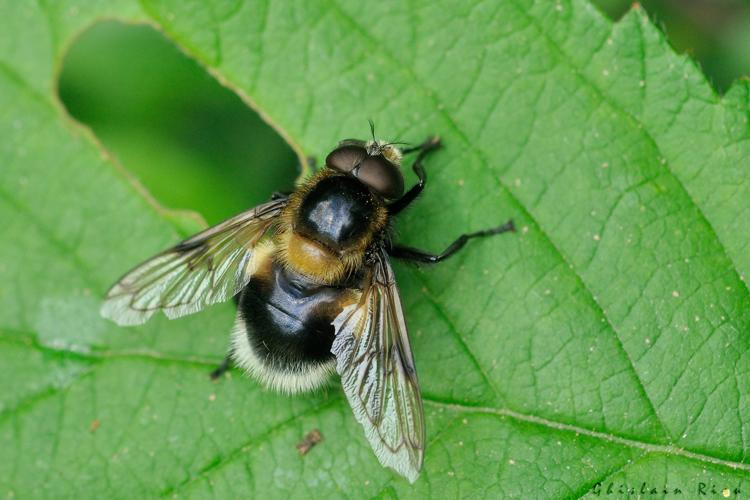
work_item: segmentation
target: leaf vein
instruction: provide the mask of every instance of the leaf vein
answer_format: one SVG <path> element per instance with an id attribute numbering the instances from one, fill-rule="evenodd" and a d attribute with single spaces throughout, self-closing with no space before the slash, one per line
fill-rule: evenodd
<path id="1" fill-rule="evenodd" d="M 460 404 L 453 404 L 436 401 L 423 397 L 426 403 L 433 406 L 466 413 L 488 414 L 524 422 L 559 431 L 568 432 L 644 451 L 648 453 L 658 453 L 677 456 L 700 462 L 728 468 L 734 471 L 738 470 L 750 472 L 750 464 L 726 460 L 709 455 L 690 451 L 672 444 L 655 444 L 619 436 L 551 420 L 545 418 L 518 412 L 505 408 L 495 408 L 468 406 Z"/>

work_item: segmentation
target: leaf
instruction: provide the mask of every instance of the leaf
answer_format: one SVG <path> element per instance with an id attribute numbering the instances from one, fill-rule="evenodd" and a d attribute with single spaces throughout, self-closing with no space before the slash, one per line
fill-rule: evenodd
<path id="1" fill-rule="evenodd" d="M 691 61 L 675 55 L 639 7 L 613 25 L 584 1 L 483 3 L 411 2 L 408 7 L 368 2 L 149 1 L 123 2 L 5 2 L 0 8 L 10 28 L 0 35 L 0 312 L 0 362 L 6 375 L 0 402 L 0 487 L 6 496 L 326 496 L 580 496 L 601 487 L 666 488 L 696 493 L 702 483 L 722 492 L 750 491 L 750 350 L 750 293 L 744 279 L 750 268 L 750 125 L 750 83 L 740 80 L 724 97 L 717 96 Z M 428 159 L 429 189 L 398 225 L 400 240 L 432 250 L 442 249 L 457 234 L 515 218 L 519 234 L 472 243 L 454 259 L 434 268 L 397 267 L 426 404 L 428 439 L 424 472 L 414 487 L 378 465 L 336 384 L 321 394 L 288 398 L 267 392 L 238 374 L 213 386 L 206 374 L 222 357 L 232 319 L 231 305 L 173 322 L 160 318 L 139 329 L 120 329 L 96 316 L 105 289 L 123 270 L 179 239 L 174 223 L 138 189 L 85 129 L 68 119 L 54 95 L 55 75 L 66 48 L 81 30 L 102 17 L 153 24 L 269 119 L 300 153 L 322 156 L 341 137 L 366 136 L 369 117 L 383 136 L 414 142 L 438 132 L 447 147 Z M 312 428 L 320 429 L 325 440 L 302 459 L 293 446 Z"/>

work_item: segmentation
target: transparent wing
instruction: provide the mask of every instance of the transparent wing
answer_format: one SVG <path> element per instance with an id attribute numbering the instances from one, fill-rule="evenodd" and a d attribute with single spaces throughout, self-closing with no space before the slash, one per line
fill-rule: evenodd
<path id="1" fill-rule="evenodd" d="M 382 464 L 392 468 L 412 482 L 416 480 L 422 465 L 425 441 L 424 416 L 420 391 L 395 278 L 387 257 L 382 250 L 376 255 L 376 262 L 370 281 L 362 293 L 359 303 L 347 306 L 334 321 L 336 335 L 332 348 L 337 361 L 337 371 L 341 375 L 342 385 L 356 418 L 363 426 L 367 437 L 376 455 Z"/>
<path id="2" fill-rule="evenodd" d="M 146 261 L 127 273 L 109 290 L 100 311 L 101 315 L 121 325 L 133 325 L 145 323 L 157 310 L 162 310 L 171 319 L 196 312 L 211 304 L 227 300 L 238 292 L 247 284 L 253 271 L 253 248 L 266 233 L 286 204 L 286 198 L 265 203 L 203 231 Z"/>

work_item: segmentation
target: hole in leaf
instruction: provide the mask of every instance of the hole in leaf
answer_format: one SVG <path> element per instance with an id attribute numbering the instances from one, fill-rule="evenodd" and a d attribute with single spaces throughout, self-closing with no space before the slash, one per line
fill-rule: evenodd
<path id="1" fill-rule="evenodd" d="M 67 54 L 60 76 L 59 91 L 61 100 L 74 118 L 90 127 L 103 143 L 145 186 L 165 207 L 197 210 L 212 224 L 268 199 L 272 192 L 291 188 L 298 173 L 297 158 L 282 138 L 232 92 L 218 83 L 195 62 L 184 54 L 161 34 L 150 27 L 126 25 L 111 21 L 99 23 L 79 37 Z"/>

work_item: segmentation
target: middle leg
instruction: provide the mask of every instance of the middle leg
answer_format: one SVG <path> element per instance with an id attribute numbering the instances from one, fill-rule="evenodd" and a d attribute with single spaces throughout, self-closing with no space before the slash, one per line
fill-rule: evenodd
<path id="1" fill-rule="evenodd" d="M 389 248 L 388 252 L 392 257 L 403 260 L 419 263 L 437 263 L 449 257 L 459 251 L 470 239 L 480 237 L 490 236 L 500 234 L 506 232 L 515 232 L 515 228 L 512 220 L 510 220 L 498 227 L 461 235 L 442 252 L 436 255 L 410 247 L 396 245 Z"/>

